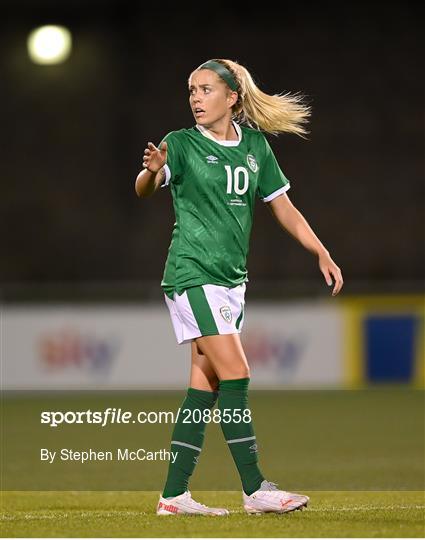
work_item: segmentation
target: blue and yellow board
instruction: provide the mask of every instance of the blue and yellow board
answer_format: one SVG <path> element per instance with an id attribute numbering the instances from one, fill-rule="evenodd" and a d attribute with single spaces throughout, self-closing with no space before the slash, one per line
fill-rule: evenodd
<path id="1" fill-rule="evenodd" d="M 345 320 L 345 340 L 346 383 L 348 387 L 356 388 L 375 383 L 407 383 L 419 388 L 425 388 L 425 355 L 424 340 L 425 318 L 425 297 L 421 295 L 372 295 L 347 297 L 342 302 Z"/>

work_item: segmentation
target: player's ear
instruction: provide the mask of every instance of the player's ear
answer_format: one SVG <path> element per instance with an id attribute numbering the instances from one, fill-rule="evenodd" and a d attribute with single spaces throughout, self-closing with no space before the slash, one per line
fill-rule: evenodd
<path id="1" fill-rule="evenodd" d="M 233 107 L 236 103 L 238 99 L 238 93 L 235 91 L 231 91 L 229 90 L 227 98 L 229 105 L 229 107 Z"/>

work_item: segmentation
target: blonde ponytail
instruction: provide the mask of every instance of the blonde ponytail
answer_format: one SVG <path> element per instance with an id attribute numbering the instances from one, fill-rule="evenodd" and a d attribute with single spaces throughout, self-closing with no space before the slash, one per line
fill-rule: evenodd
<path id="1" fill-rule="evenodd" d="M 244 122 L 265 132 L 276 135 L 283 132 L 296 134 L 303 137 L 308 133 L 305 127 L 311 112 L 310 107 L 305 104 L 301 95 L 288 93 L 282 94 L 268 95 L 258 88 L 248 70 L 243 66 L 234 61 L 225 59 L 214 59 L 224 65 L 231 73 L 237 82 L 239 97 L 233 108 L 233 118 L 239 122 Z"/>

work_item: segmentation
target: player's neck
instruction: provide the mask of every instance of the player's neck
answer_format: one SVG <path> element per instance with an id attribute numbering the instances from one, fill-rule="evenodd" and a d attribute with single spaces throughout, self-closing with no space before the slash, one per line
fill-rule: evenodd
<path id="1" fill-rule="evenodd" d="M 206 129 L 211 133 L 216 140 L 227 140 L 225 141 L 234 140 L 240 140 L 237 132 L 232 121 L 227 119 L 223 119 L 216 122 L 212 124 L 203 126 Z"/>

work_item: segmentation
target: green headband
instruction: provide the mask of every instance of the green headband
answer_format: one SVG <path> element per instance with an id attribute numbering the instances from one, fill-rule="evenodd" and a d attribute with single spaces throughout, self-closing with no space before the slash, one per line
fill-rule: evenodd
<path id="1" fill-rule="evenodd" d="M 200 66 L 198 69 L 208 69 L 213 71 L 217 73 L 228 85 L 233 91 L 237 91 L 238 86 L 236 81 L 232 73 L 222 64 L 213 60 L 209 60 Z"/>

